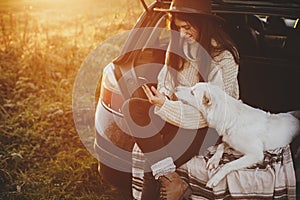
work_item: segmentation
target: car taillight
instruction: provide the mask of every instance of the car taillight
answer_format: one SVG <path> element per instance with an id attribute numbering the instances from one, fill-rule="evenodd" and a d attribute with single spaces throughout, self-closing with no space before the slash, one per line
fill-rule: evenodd
<path id="1" fill-rule="evenodd" d="M 115 78 L 113 70 L 114 68 L 113 64 L 110 64 L 104 68 L 103 75 L 101 84 L 100 97 L 100 101 L 106 109 L 115 114 L 123 116 L 121 112 L 121 108 L 123 104 L 124 101 L 120 91 L 119 88 L 118 84 Z"/>

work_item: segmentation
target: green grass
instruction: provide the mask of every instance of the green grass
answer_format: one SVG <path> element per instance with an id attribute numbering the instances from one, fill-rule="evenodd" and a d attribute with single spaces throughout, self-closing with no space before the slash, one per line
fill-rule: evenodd
<path id="1" fill-rule="evenodd" d="M 105 0 L 101 1 L 93 0 L 66 0 L 62 1 L 32 0 L 7 1 L 1 0 L 0 5 L 0 134 L 0 199 L 119 199 L 124 199 L 122 195 L 118 190 L 102 180 L 97 171 L 97 161 L 86 149 L 82 143 L 76 131 L 73 120 L 72 101 L 72 91 L 76 75 L 83 61 L 95 47 L 108 38 L 120 32 L 130 29 L 134 24 L 143 9 L 138 1 Z"/>

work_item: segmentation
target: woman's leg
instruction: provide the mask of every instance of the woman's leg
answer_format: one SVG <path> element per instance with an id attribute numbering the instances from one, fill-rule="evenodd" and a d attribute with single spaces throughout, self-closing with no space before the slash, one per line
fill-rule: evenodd
<path id="1" fill-rule="evenodd" d="M 196 155 L 198 155 L 202 144 L 206 135 L 208 128 L 204 128 L 197 131 L 193 130 L 180 129 L 175 135 L 168 132 L 164 133 L 164 142 L 167 144 L 173 141 L 175 137 L 179 137 L 179 139 L 183 139 L 189 141 L 187 146 L 184 152 L 179 152 L 181 153 L 178 159 L 175 159 L 178 155 L 174 155 L 177 156 L 173 158 L 175 161 L 176 168 L 182 165 L 188 161 Z M 179 199 L 177 198 L 189 199 L 192 192 L 189 186 L 185 181 L 181 179 L 177 172 L 173 172 L 164 175 L 160 178 L 162 187 L 161 191 L 163 191 L 163 195 L 164 199 Z M 182 149 L 178 146 L 174 145 L 168 145 L 169 149 L 168 152 L 176 152 L 176 148 Z"/>
<path id="2" fill-rule="evenodd" d="M 130 131 L 135 141 L 145 156 L 145 163 L 142 192 L 142 200 L 155 200 L 159 198 L 160 186 L 158 181 L 153 177 L 151 169 L 151 165 L 169 156 L 167 151 L 161 151 L 161 153 L 152 153 L 163 148 L 165 144 L 162 137 L 162 132 L 169 129 L 166 127 L 162 126 L 162 130 L 155 128 L 160 126 L 166 123 L 158 116 L 153 113 L 153 106 L 146 99 L 138 98 L 132 98 L 124 104 L 123 111 L 126 121 L 129 126 Z M 152 118 L 149 116 L 152 115 Z"/>
<path id="3" fill-rule="evenodd" d="M 198 129 L 191 143 L 184 153 L 177 159 L 175 161 L 176 168 L 178 168 L 189 160 L 196 155 L 199 155 L 200 149 L 202 145 L 208 130 L 208 128 L 201 128 L 203 129 Z M 195 132 L 195 130 L 185 130 L 185 134 L 194 134 Z"/>
<path id="4" fill-rule="evenodd" d="M 138 145 L 144 154 L 148 157 L 146 158 L 149 166 L 167 157 L 171 156 L 175 161 L 176 166 L 180 166 L 194 156 L 199 154 L 199 151 L 206 135 L 208 128 L 204 128 L 196 130 L 183 129 L 165 122 L 158 116 L 153 113 L 152 105 L 147 101 L 149 100 L 135 98 L 129 101 L 127 110 L 129 111 L 130 118 L 132 119 L 130 129 L 133 135 L 135 141 Z M 188 146 L 168 145 L 175 137 L 179 137 L 180 139 L 189 141 Z M 172 153 L 179 149 L 178 148 L 186 151 L 180 153 L 180 157 L 174 155 Z M 159 150 L 162 150 L 158 153 L 152 153 Z"/>
<path id="5" fill-rule="evenodd" d="M 145 172 L 143 178 L 143 186 L 141 200 L 158 200 L 160 196 L 160 183 L 156 180 L 152 174 L 152 172 Z"/>
<path id="6" fill-rule="evenodd" d="M 142 200 L 153 199 L 154 196 L 159 197 L 159 183 L 154 178 L 151 171 L 151 166 L 159 161 L 171 156 L 175 161 L 176 166 L 179 167 L 194 156 L 199 154 L 199 151 L 205 137 L 207 129 L 205 128 L 197 131 L 193 130 L 181 129 L 176 126 L 166 123 L 158 116 L 153 113 L 153 107 L 146 99 L 135 98 L 128 101 L 127 106 L 123 110 L 129 124 L 129 128 L 133 135 L 136 142 L 146 157 L 146 165 L 144 177 L 142 196 Z M 179 158 L 176 156 L 172 155 L 175 149 L 178 150 L 178 146 L 170 145 L 167 147 L 165 146 L 180 134 L 183 139 L 188 139 L 191 141 L 187 146 L 183 146 L 184 152 L 180 152 Z M 177 174 L 173 174 L 171 182 L 177 185 L 182 182 Z M 153 152 L 160 150 L 159 154 Z M 159 127 L 156 129 L 152 127 L 154 127 Z"/>
<path id="7" fill-rule="evenodd" d="M 131 133 L 135 141 L 139 147 L 145 155 L 149 170 L 151 165 L 169 156 L 168 152 L 163 150 L 158 153 L 152 153 L 161 149 L 165 146 L 162 134 L 167 131 L 175 132 L 178 127 L 170 127 L 169 124 L 164 121 L 157 115 L 153 111 L 154 107 L 149 103 L 147 99 L 137 98 L 132 98 L 127 102 L 123 108 L 124 114 Z"/>

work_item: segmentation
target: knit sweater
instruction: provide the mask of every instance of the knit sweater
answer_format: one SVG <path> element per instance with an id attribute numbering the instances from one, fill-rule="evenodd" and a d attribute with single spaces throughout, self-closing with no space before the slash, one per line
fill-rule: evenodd
<path id="1" fill-rule="evenodd" d="M 175 82 L 170 74 L 168 67 L 165 65 L 160 72 L 158 76 L 158 89 L 161 93 L 165 93 L 172 100 L 166 99 L 164 103 L 161 107 L 157 106 L 155 108 L 155 113 L 161 117 L 161 118 L 170 123 L 177 126 L 188 129 L 195 129 L 202 128 L 207 126 L 207 122 L 200 112 L 191 106 L 180 101 L 175 99 L 177 98 L 174 95 L 175 86 Z M 207 79 L 209 83 L 210 82 L 221 87 L 226 93 L 233 97 L 237 99 L 239 98 L 239 89 L 237 77 L 238 73 L 238 64 L 236 64 L 233 56 L 230 52 L 226 50 L 214 58 L 212 60 Z M 200 81 L 200 77 L 198 73 L 198 69 L 197 62 L 186 62 L 178 73 L 177 81 L 177 85 L 186 86 L 192 86 Z"/>

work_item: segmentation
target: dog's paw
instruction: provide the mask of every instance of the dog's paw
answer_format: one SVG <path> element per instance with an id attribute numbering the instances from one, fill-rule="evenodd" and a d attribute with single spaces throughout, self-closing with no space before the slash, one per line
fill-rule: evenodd
<path id="1" fill-rule="evenodd" d="M 206 165 L 206 169 L 210 170 L 211 169 L 215 169 L 219 166 L 220 158 L 216 156 L 212 156 L 214 157 L 211 157 L 208 161 Z"/>
<path id="2" fill-rule="evenodd" d="M 214 175 L 216 176 L 214 176 L 207 182 L 206 187 L 211 188 L 216 187 L 221 180 L 218 176 Z"/>

